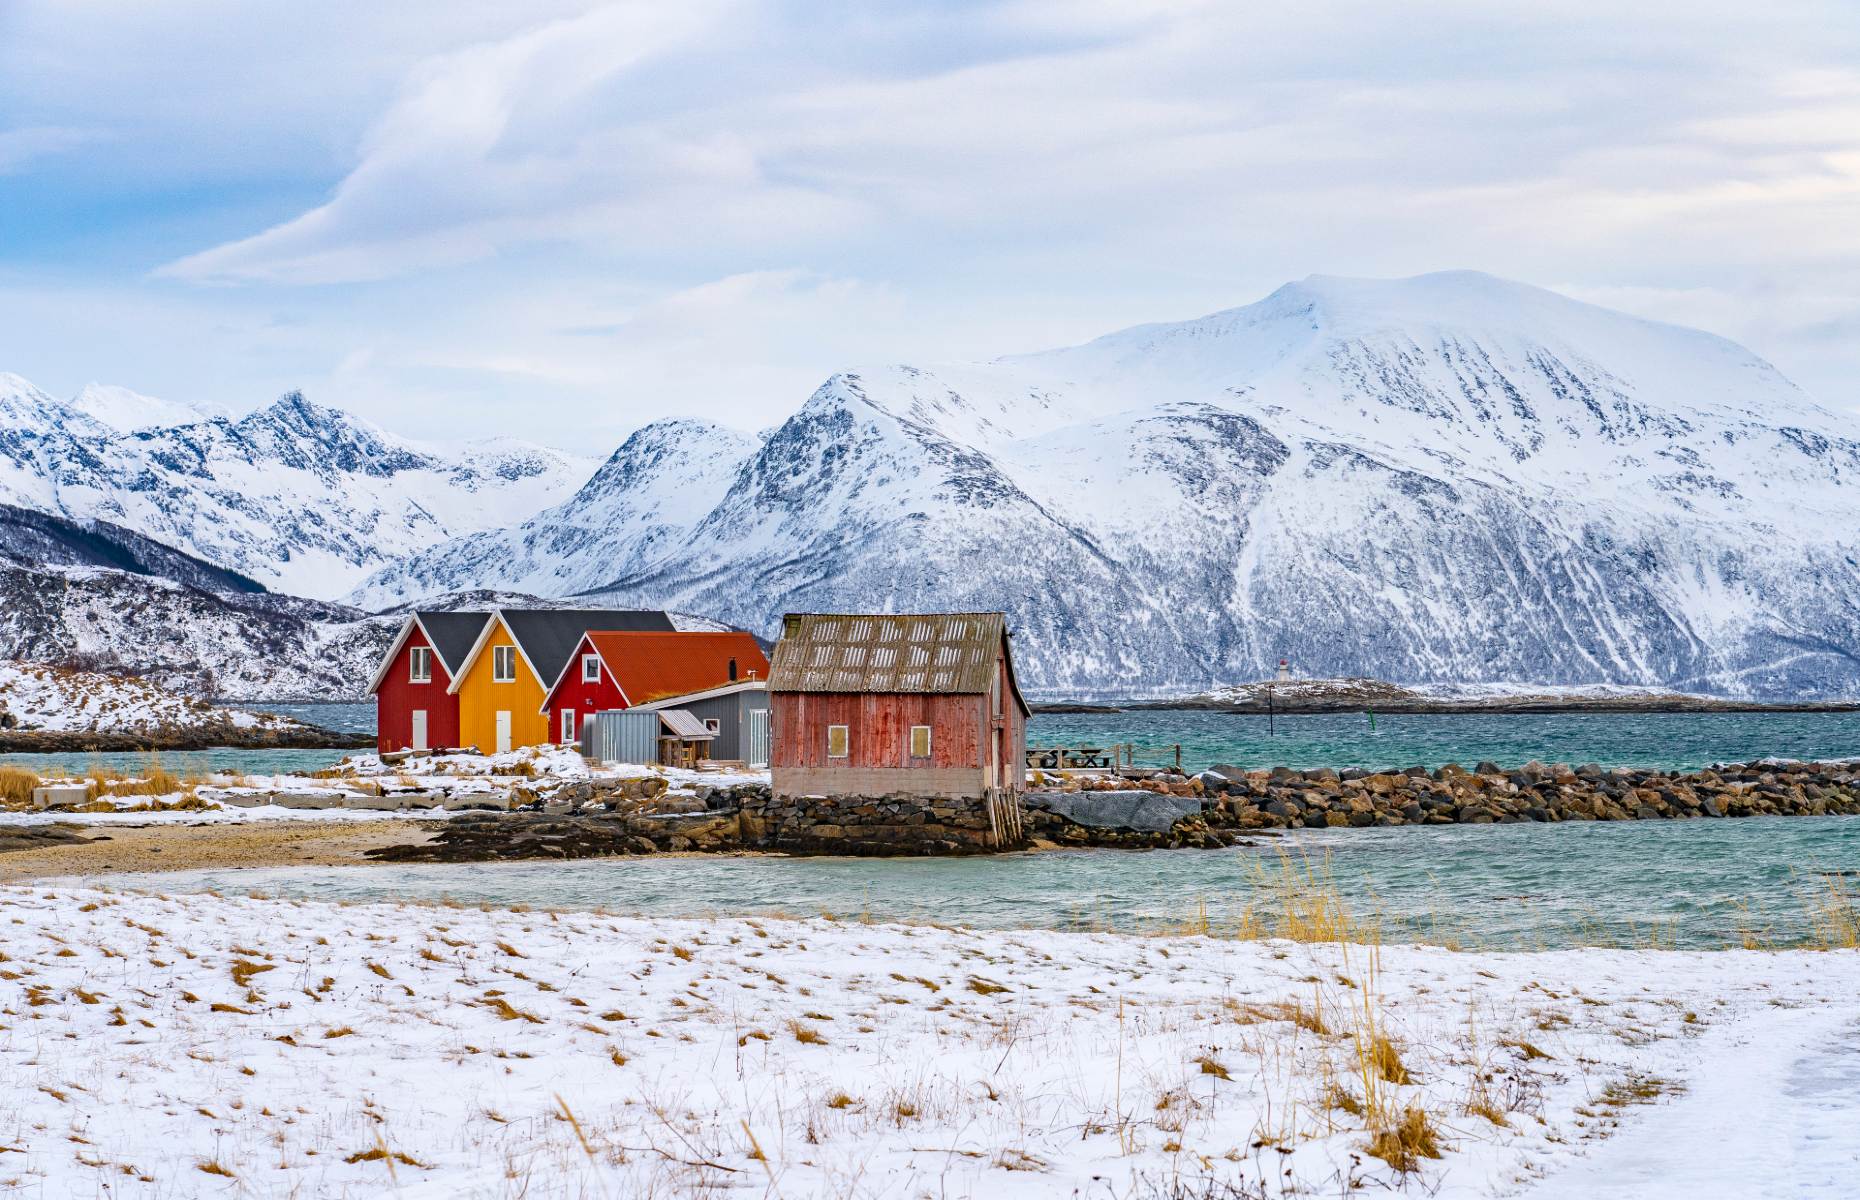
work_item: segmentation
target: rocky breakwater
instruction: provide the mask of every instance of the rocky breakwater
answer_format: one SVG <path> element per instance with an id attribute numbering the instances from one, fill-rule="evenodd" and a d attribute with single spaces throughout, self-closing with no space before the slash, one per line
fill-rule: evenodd
<path id="1" fill-rule="evenodd" d="M 366 857 L 385 862 L 469 862 L 533 859 L 567 859 L 700 851 L 741 850 L 740 811 L 743 801 L 768 794 L 765 785 L 747 784 L 729 788 L 699 787 L 694 793 L 671 793 L 662 778 L 649 777 L 604 784 L 573 782 L 540 794 L 524 791 L 514 798 L 524 802 L 517 810 L 474 812 L 450 818 L 426 842 L 378 847 L 365 852 Z"/>
<path id="2" fill-rule="evenodd" d="M 1751 763 L 1683 773 L 1532 762 L 1512 771 L 1484 761 L 1470 770 L 1453 763 L 1432 771 L 1417 767 L 1385 771 L 1277 768 L 1252 772 L 1218 766 L 1188 782 L 1206 796 L 1203 817 L 1210 826 L 1247 829 L 1349 827 L 1653 819 L 1702 819 L 1792 815 L 1860 814 L 1860 766 L 1848 763 Z"/>
<path id="3" fill-rule="evenodd" d="M 634 854 L 773 850 L 794 853 L 868 856 L 975 854 L 999 850 L 998 813 L 992 817 L 985 802 L 888 796 L 836 796 L 777 799 L 765 784 L 750 783 L 681 793 L 668 791 L 662 779 L 648 778 L 612 784 L 574 782 L 531 797 L 515 811 L 470 813 L 447 820 L 426 842 L 375 848 L 367 856 L 385 862 L 464 862 L 545 858 L 568 859 Z"/>
<path id="4" fill-rule="evenodd" d="M 843 795 L 776 797 L 761 788 L 760 793 L 741 797 L 743 841 L 747 847 L 785 850 L 790 852 L 869 856 L 977 854 L 1012 848 L 1019 838 L 1001 836 L 1002 814 L 991 814 L 986 800 L 937 797 Z"/>

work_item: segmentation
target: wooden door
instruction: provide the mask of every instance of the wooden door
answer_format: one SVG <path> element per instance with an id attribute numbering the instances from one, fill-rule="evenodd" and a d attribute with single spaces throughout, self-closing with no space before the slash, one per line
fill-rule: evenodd
<path id="1" fill-rule="evenodd" d="M 428 710 L 413 710 L 411 714 L 411 749 L 424 751 L 430 748 L 428 741 Z"/>

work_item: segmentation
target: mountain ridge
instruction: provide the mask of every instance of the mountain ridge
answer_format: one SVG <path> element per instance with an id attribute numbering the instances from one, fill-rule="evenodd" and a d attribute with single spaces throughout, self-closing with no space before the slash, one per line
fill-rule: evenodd
<path id="1" fill-rule="evenodd" d="M 400 438 L 342 410 L 312 403 L 297 391 L 240 417 L 203 415 L 197 420 L 163 423 L 176 406 L 160 401 L 149 425 L 117 410 L 118 428 L 49 396 L 18 376 L 0 375 L 0 502 L 74 521 L 104 521 L 282 591 L 333 600 L 403 553 L 460 534 L 507 523 L 552 504 L 579 484 L 593 464 L 565 452 L 512 440 L 448 449 Z"/>
<path id="2" fill-rule="evenodd" d="M 1860 429 L 1812 402 L 1770 364 L 1723 338 L 1625 315 L 1474 272 L 1387 281 L 1311 277 L 1256 302 L 1190 321 L 1134 327 L 1077 346 L 951 367 L 888 366 L 836 373 L 756 445 L 739 444 L 705 468 L 703 494 L 723 493 L 705 513 L 599 555 L 553 540 L 582 516 L 576 498 L 485 543 L 452 542 L 414 555 L 366 581 L 351 597 L 372 604 L 460 586 L 547 582 L 549 593 L 694 608 L 766 633 L 784 608 L 1007 608 L 1014 616 L 1031 688 L 1049 696 L 1189 691 L 1266 674 L 1283 655 L 1314 675 L 1373 675 L 1415 683 L 1526 678 L 1551 684 L 1624 683 L 1737 694 L 1822 696 L 1860 693 L 1860 625 L 1846 597 L 1860 584 L 1853 530 L 1860 515 Z M 605 512 L 623 523 L 653 499 L 650 488 Z M 508 581 L 503 554 L 525 565 Z"/>

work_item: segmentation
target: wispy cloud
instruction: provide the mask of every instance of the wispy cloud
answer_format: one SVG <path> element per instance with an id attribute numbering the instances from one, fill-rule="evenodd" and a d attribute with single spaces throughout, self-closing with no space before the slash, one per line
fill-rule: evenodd
<path id="1" fill-rule="evenodd" d="M 0 129 L 0 175 L 18 172 L 34 160 L 49 156 L 67 153 L 98 139 L 100 135 L 94 130 L 50 126 Z"/>
<path id="2" fill-rule="evenodd" d="M 0 30 L 0 101 L 22 124 L 0 138 L 0 167 L 33 182 L 0 198 L 0 219 L 36 229 L 35 272 L 74 271 L 65 258 L 100 261 L 81 291 L 225 317 L 191 341 L 121 329 L 72 374 L 181 373 L 206 351 L 222 403 L 320 383 L 383 421 L 415 425 L 437 413 L 490 428 L 519 409 L 568 430 L 696 409 L 749 424 L 794 405 L 828 370 L 860 360 L 1001 354 L 1245 302 L 1308 272 L 1387 276 L 1469 265 L 1745 339 L 1831 404 L 1860 404 L 1860 348 L 1828 332 L 1852 328 L 1860 303 L 1860 26 L 1838 0 L 1698 0 L 1682 14 L 1592 0 L 1550 6 L 1438 0 L 1418 8 L 1355 0 L 1301 7 L 1195 1 L 905 0 L 883 6 L 792 0 L 554 0 L 283 8 L 208 0 L 114 11 L 20 0 L 18 24 Z M 36 352 L 69 340 L 26 299 L 9 311 L 18 342 Z M 97 141 L 59 144 L 46 131 L 97 130 Z M 20 297 L 49 293 L 35 275 L 15 280 Z"/>

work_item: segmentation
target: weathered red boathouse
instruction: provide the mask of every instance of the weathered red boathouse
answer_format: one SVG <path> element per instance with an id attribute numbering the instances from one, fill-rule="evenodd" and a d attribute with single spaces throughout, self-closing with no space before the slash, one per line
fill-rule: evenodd
<path id="1" fill-rule="evenodd" d="M 772 735 L 771 766 L 774 796 L 886 795 L 983 800 L 1015 794 L 1023 788 L 1025 731 L 1029 710 L 1017 685 L 1004 613 L 881 614 L 790 614 L 784 617 L 782 638 L 773 655 L 769 685 Z"/>

